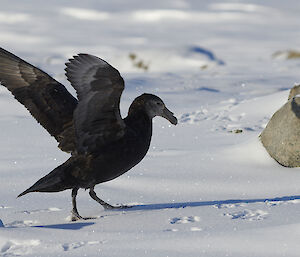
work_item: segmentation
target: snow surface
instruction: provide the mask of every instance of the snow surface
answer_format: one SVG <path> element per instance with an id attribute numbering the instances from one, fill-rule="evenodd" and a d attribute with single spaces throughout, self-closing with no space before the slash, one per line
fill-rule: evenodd
<path id="1" fill-rule="evenodd" d="M 0 88 L 0 168 L 1 172 L 0 203 L 0 239 L 0 256 L 154 256 L 172 256 L 251 257 L 299 256 L 300 224 L 300 173 L 298 168 L 292 169 L 282 167 L 269 157 L 259 141 L 259 135 L 273 113 L 286 102 L 289 88 L 299 81 L 300 60 L 288 60 L 272 58 L 274 52 L 299 48 L 300 37 L 299 22 L 300 2 L 296 0 L 272 1 L 245 0 L 237 1 L 216 0 L 114 1 L 78 0 L 22 1 L 1 0 L 0 21 L 0 46 L 10 51 L 45 70 L 71 89 L 64 76 L 64 62 L 73 55 L 82 52 L 94 54 L 105 59 L 120 70 L 127 84 L 121 104 L 123 116 L 134 97 L 144 92 L 154 93 L 163 98 L 169 109 L 175 112 L 180 121 L 177 126 L 170 126 L 166 120 L 155 118 L 153 138 L 149 152 L 143 161 L 123 176 L 95 187 L 98 195 L 112 204 L 134 204 L 134 208 L 123 211 L 105 211 L 81 189 L 78 198 L 78 209 L 82 216 L 98 216 L 95 220 L 69 222 L 71 203 L 70 191 L 51 194 L 32 193 L 16 200 L 18 194 L 67 159 L 68 155 L 59 150 L 55 141 L 4 88 Z M 242 133 L 229 132 L 242 129 Z"/>

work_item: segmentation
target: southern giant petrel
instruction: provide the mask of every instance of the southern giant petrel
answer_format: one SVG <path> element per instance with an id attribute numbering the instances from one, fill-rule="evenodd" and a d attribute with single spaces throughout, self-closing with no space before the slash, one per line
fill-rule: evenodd
<path id="1" fill-rule="evenodd" d="M 124 86 L 124 81 L 119 72 L 105 61 L 95 56 L 87 54 L 79 54 L 71 59 L 66 64 L 66 76 L 76 91 L 78 100 L 69 93 L 65 87 L 43 71 L 5 50 L 0 47 L 0 82 L 13 94 L 15 98 L 27 108 L 31 114 L 59 143 L 59 148 L 63 151 L 71 153 L 71 157 L 64 163 L 39 180 L 32 186 L 18 196 L 22 196 L 31 192 L 57 192 L 72 188 L 72 220 L 82 219 L 78 212 L 76 205 L 76 198 L 79 188 L 89 189 L 89 195 L 106 209 L 119 208 L 111 205 L 98 198 L 94 190 L 95 185 L 111 180 L 123 174 L 141 161 L 148 151 L 152 134 L 152 119 L 157 115 L 165 118 L 175 125 L 177 124 L 177 119 L 158 96 L 146 93 L 137 97 L 130 106 L 127 117 L 122 120 L 119 107 L 120 99 Z"/>

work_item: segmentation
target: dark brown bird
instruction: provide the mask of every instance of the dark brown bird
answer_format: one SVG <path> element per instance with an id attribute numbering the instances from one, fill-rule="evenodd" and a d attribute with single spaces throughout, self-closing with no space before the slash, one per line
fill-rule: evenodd
<path id="1" fill-rule="evenodd" d="M 66 63 L 66 76 L 76 91 L 78 100 L 71 95 L 62 84 L 58 82 L 41 70 L 35 67 L 0 47 L 0 81 L 15 97 L 21 103 L 28 109 L 31 114 L 59 143 L 59 148 L 63 151 L 71 153 L 71 157 L 64 163 L 39 180 L 32 186 L 19 195 L 19 197 L 31 192 L 57 192 L 72 188 L 72 220 L 81 219 L 76 206 L 76 196 L 79 188 L 89 189 L 89 195 L 106 209 L 117 208 L 98 198 L 94 190 L 95 185 L 111 180 L 123 174 L 141 161 L 149 149 L 152 133 L 152 120 L 156 115 L 168 119 L 172 124 L 177 125 L 177 119 L 166 107 L 160 98 L 151 94 L 143 94 L 136 98 L 130 106 L 127 117 L 122 120 L 119 107 L 120 99 L 124 86 L 124 80 L 116 69 L 100 58 L 87 54 L 81 54 L 75 56 Z"/>

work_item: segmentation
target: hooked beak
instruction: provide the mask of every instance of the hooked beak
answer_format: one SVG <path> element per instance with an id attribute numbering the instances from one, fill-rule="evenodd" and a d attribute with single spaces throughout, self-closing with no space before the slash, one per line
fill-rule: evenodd
<path id="1" fill-rule="evenodd" d="M 174 125 L 176 125 L 178 123 L 177 119 L 172 112 L 165 107 L 161 116 L 165 118 L 171 123 Z"/>

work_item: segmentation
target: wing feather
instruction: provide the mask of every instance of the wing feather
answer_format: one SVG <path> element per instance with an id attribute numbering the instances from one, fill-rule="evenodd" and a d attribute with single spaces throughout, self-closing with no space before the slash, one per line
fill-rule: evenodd
<path id="1" fill-rule="evenodd" d="M 125 132 L 125 124 L 121 117 L 119 107 L 120 99 L 124 86 L 124 81 L 119 72 L 105 61 L 95 56 L 84 54 L 72 57 L 66 65 L 66 76 L 76 90 L 79 102 L 74 114 L 74 120 L 77 143 L 77 149 L 79 153 L 90 153 L 105 145 L 117 140 L 123 136 Z"/>
<path id="2" fill-rule="evenodd" d="M 35 67 L 9 52 L 1 48 L 0 49 L 0 83 L 8 89 L 20 103 L 24 105 L 35 119 L 60 143 L 60 148 L 65 151 L 73 151 L 75 146 L 75 139 L 73 123 L 73 113 L 77 105 L 77 100 L 67 91 L 65 87 L 41 70 Z"/>

